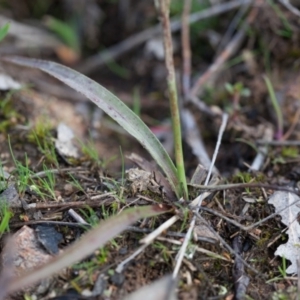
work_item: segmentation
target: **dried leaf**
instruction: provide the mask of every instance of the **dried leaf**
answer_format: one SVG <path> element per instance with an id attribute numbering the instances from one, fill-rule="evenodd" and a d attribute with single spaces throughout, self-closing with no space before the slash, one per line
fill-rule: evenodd
<path id="1" fill-rule="evenodd" d="M 300 211 L 300 199 L 297 195 L 290 193 L 281 191 L 277 191 L 272 195 L 268 201 L 268 203 L 274 205 L 276 210 L 282 218 L 282 222 L 288 227 L 287 233 L 289 237 L 287 243 L 279 246 L 274 254 L 285 258 L 291 261 L 291 265 L 286 269 L 286 273 L 289 274 L 297 273 L 297 261 L 300 256 L 300 250 L 299 252 L 300 242 L 299 238 L 300 236 L 300 226 L 297 218 Z"/>

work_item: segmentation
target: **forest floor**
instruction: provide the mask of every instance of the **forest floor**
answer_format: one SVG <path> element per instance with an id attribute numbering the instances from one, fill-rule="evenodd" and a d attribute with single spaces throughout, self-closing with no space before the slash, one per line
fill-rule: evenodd
<path id="1" fill-rule="evenodd" d="M 279 246 L 287 243 L 292 230 L 298 230 L 298 206 L 292 207 L 289 217 L 290 232 L 269 200 L 277 196 L 290 203 L 298 199 L 300 174 L 300 17 L 275 0 L 263 1 L 253 0 L 226 11 L 227 1 L 199 7 L 198 1 L 194 1 L 190 14 L 224 6 L 224 11 L 191 24 L 192 87 L 200 76 L 203 80 L 197 91 L 196 102 L 185 103 L 183 107 L 192 113 L 208 156 L 212 157 L 219 131 L 222 111 L 228 113 L 229 117 L 216 162 L 215 179 L 221 187 L 211 191 L 202 203 L 201 216 L 206 222 L 197 220 L 196 229 L 179 273 L 178 299 L 297 299 L 298 272 L 289 272 L 290 260 L 274 255 Z M 0 132 L 1 220 L 9 213 L 10 218 L 8 228 L 0 228 L 3 246 L 6 236 L 13 235 L 27 240 L 18 249 L 21 261 L 15 270 L 20 273 L 47 260 L 81 237 L 89 228 L 129 207 L 157 203 L 175 204 L 178 199 L 168 199 L 163 191 L 163 185 L 156 181 L 160 192 L 149 190 L 143 178 L 139 184 L 130 178 L 131 172 L 140 172 L 152 158 L 139 143 L 85 98 L 52 78 L 38 72 L 1 63 L 1 72 L 12 77 L 23 86 L 19 89 L 4 80 L 0 101 Z M 21 47 L 19 42 L 26 38 L 11 25 L 11 30 L 0 46 L 0 55 L 16 54 L 60 62 L 82 72 L 107 88 L 133 109 L 160 139 L 165 148 L 173 155 L 171 126 L 165 69 L 160 40 L 154 35 L 142 39 L 158 22 L 154 6 L 147 1 L 82 1 L 71 8 L 69 1 L 22 1 L 12 0 L 0 6 L 0 24 L 9 18 L 20 25 L 40 30 L 49 43 L 32 45 L 33 41 Z M 121 273 L 115 272 L 118 266 L 140 247 L 140 240 L 171 217 L 172 213 L 146 219 L 134 224 L 85 260 L 71 266 L 50 280 L 15 295 L 19 299 L 121 299 L 137 289 L 173 272 L 177 254 L 193 216 L 192 212 L 183 216 L 129 263 Z M 190 131 L 183 127 L 183 141 L 186 173 L 190 182 L 198 164 L 204 165 L 203 172 L 208 169 L 196 139 Z M 73 30 L 73 44 L 56 38 L 63 35 L 60 31 L 50 36 L 46 28 L 53 21 L 49 16 L 60 19 Z M 174 59 L 179 81 L 182 76 L 182 50 L 187 46 L 181 43 L 180 30 L 174 30 Z M 99 49 L 106 51 L 121 51 L 115 59 L 103 62 Z M 173 1 L 171 15 L 181 19 L 181 1 Z M 140 41 L 127 52 L 122 41 L 134 44 L 132 37 L 139 34 Z M 190 201 L 201 193 L 196 186 L 189 185 Z M 128 159 L 133 152 L 145 160 L 137 166 L 134 159 Z M 63 138 L 71 132 L 74 136 L 70 145 Z M 150 168 L 150 174 L 154 173 L 153 162 Z M 266 78 L 272 83 L 269 90 Z M 41 3 L 33 11 L 34 3 Z M 182 95 L 182 84 L 177 91 Z M 247 184 L 238 187 L 229 184 Z M 243 262 L 237 257 L 236 252 L 243 258 Z M 213 73 L 216 62 L 220 63 Z M 197 179 L 198 186 L 204 182 Z"/>

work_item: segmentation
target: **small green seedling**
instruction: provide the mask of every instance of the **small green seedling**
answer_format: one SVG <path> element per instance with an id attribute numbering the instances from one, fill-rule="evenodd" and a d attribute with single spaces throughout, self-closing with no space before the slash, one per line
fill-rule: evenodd
<path id="1" fill-rule="evenodd" d="M 238 94 L 239 96 L 248 97 L 251 95 L 251 91 L 248 88 L 244 87 L 243 83 L 242 82 L 238 82 L 234 84 L 226 83 L 225 82 L 225 87 L 228 92 L 233 96 Z"/>
<path id="2" fill-rule="evenodd" d="M 240 98 L 243 97 L 249 97 L 251 94 L 250 90 L 248 88 L 244 87 L 243 83 L 239 82 L 235 83 L 236 84 L 225 83 L 225 88 L 230 95 L 232 96 L 233 108 L 233 109 L 235 112 L 239 110 L 239 106 Z"/>
<path id="3" fill-rule="evenodd" d="M 280 281 L 286 278 L 287 277 L 286 268 L 287 270 L 286 260 L 284 256 L 282 256 L 282 265 L 280 266 L 278 266 L 278 270 L 280 274 L 280 276 L 277 276 L 267 281 L 267 283 L 275 282 L 276 281 Z"/>

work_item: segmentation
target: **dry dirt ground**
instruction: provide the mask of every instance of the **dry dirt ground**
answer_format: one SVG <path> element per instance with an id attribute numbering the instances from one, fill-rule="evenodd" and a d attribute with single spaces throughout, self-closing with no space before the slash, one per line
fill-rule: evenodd
<path id="1" fill-rule="evenodd" d="M 192 241 L 180 272 L 178 287 L 178 299 L 239 299 L 239 278 L 249 277 L 249 284 L 245 284 L 247 299 L 296 299 L 297 276 L 284 274 L 284 260 L 274 254 L 278 246 L 287 242 L 286 227 L 278 215 L 246 231 L 237 225 L 249 226 L 271 215 L 275 209 L 267 201 L 277 189 L 291 188 L 298 192 L 299 171 L 300 87 L 299 63 L 300 59 L 300 18 L 275 1 L 253 1 L 234 29 L 233 34 L 251 17 L 244 38 L 210 82 L 206 82 L 200 99 L 212 110 L 217 107 L 229 113 L 229 119 L 216 163 L 219 173 L 219 184 L 250 183 L 256 187 L 224 188 L 212 192 L 203 203 L 202 217 L 207 221 L 206 225 L 197 222 L 198 233 Z M 41 262 L 54 254 L 39 240 L 39 231 L 50 230 L 49 236 L 60 251 L 79 238 L 86 230 L 70 213 L 71 208 L 91 226 L 128 207 L 158 202 L 177 205 L 158 193 L 138 187 L 127 178 L 126 171 L 137 166 L 127 158 L 133 152 L 150 161 L 151 157 L 136 141 L 85 99 L 51 78 L 32 70 L 17 68 L 3 64 L 1 68 L 15 79 L 27 85 L 18 91 L 2 91 L 0 99 L 0 156 L 1 168 L 10 175 L 9 183 L 14 182 L 16 188 L 14 196 L 8 196 L 11 202 L 16 196 L 19 201 L 7 209 L 13 213 L 9 223 L 10 234 L 23 233 L 27 227 L 35 245 L 24 250 L 28 257 L 41 255 Z M 44 286 L 39 285 L 14 297 L 22 299 L 53 299 L 119 299 L 145 285 L 174 271 L 175 258 L 192 217 L 191 213 L 181 219 L 127 265 L 122 274 L 115 273 L 115 268 L 139 247 L 139 240 L 173 215 L 169 214 L 136 223 L 122 234 L 85 260 L 64 270 Z M 4 47 L 1 56 L 9 52 L 58 61 L 80 70 L 84 62 L 100 48 L 106 48 L 156 24 L 155 10 L 152 4 L 126 0 L 128 7 L 120 1 L 87 1 L 86 6 L 105 16 L 100 26 L 95 26 L 90 16 L 90 22 L 82 25 L 89 16 L 85 10 L 80 13 L 67 1 L 50 1 L 33 11 L 34 1 L 7 1 L 2 8 L 1 15 L 26 23 L 39 28 L 43 15 L 52 15 L 65 21 L 68 14 L 74 15 L 81 34 L 81 53 L 75 58 L 63 48 L 25 50 L 16 46 L 16 36 L 9 41 L 12 48 Z M 164 136 L 164 143 L 170 136 L 170 126 L 164 62 L 146 51 L 142 44 L 120 56 L 116 61 L 86 73 L 113 92 L 128 105 L 136 109 L 140 106 L 140 116 L 153 131 Z M 197 78 L 209 68 L 231 40 L 227 39 L 222 48 L 217 48 L 212 39 L 222 37 L 238 12 L 234 10 L 223 15 L 210 18 L 192 28 L 191 43 L 193 59 L 193 76 Z M 186 106 L 193 112 L 204 141 L 208 154 L 212 156 L 220 124 L 220 118 L 212 115 L 190 103 Z M 58 126 L 63 123 L 71 129 L 75 137 L 73 141 L 80 154 L 74 158 L 56 149 L 55 142 L 58 137 Z M 186 138 L 186 131 L 183 136 L 187 177 L 191 178 L 199 162 Z M 261 146 L 257 141 L 267 139 L 278 143 L 267 148 L 263 164 L 257 172 L 248 171 Z M 178 32 L 174 34 L 175 52 L 175 66 L 179 73 L 182 65 L 180 36 Z M 275 90 L 278 108 L 277 112 L 263 77 L 264 73 L 268 76 Z M 251 268 L 243 266 L 230 249 L 241 255 Z M 20 164 L 30 170 L 26 180 L 20 170 Z M 191 200 L 200 193 L 195 187 L 190 187 Z M 210 228 L 214 229 L 219 238 L 212 234 Z M 2 245 L 7 234 L 2 234 Z M 48 189 L 45 183 L 52 184 Z"/>

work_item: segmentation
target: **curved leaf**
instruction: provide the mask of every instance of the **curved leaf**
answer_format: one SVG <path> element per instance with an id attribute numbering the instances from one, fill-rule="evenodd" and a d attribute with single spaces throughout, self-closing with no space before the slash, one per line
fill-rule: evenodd
<path id="1" fill-rule="evenodd" d="M 178 197 L 180 196 L 180 186 L 177 177 L 177 170 L 165 149 L 156 137 L 141 119 L 132 111 L 118 98 L 102 86 L 91 79 L 83 75 L 76 71 L 57 63 L 47 61 L 17 57 L 4 57 L 2 60 L 23 66 L 35 68 L 43 71 L 51 75 L 85 96 L 93 102 L 104 111 L 128 132 L 137 139 L 146 150 L 150 153 L 152 157 L 165 173 L 173 189 Z"/>
<path id="2" fill-rule="evenodd" d="M 33 270 L 26 272 L 18 277 L 12 278 L 10 277 L 8 281 L 6 276 L 0 276 L 0 289 L 10 293 L 21 289 L 27 286 L 37 282 L 67 267 L 76 262 L 85 258 L 96 250 L 101 247 L 107 242 L 123 231 L 131 224 L 142 218 L 158 215 L 166 212 L 170 210 L 170 207 L 163 205 L 153 205 L 151 206 L 137 207 L 128 209 L 119 214 L 101 222 L 98 226 L 91 230 L 86 234 L 77 242 L 74 243 L 70 246 L 61 254 L 55 257 L 45 264 Z M 11 249 L 12 253 L 15 250 Z M 6 271 L 4 270 L 2 274 Z"/>

